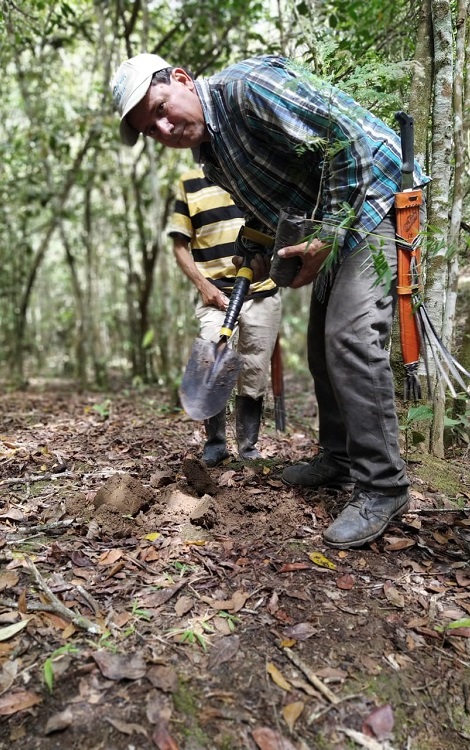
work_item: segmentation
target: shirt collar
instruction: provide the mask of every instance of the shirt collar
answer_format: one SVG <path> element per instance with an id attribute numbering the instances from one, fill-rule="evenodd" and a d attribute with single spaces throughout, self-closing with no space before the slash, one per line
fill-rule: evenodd
<path id="1" fill-rule="evenodd" d="M 196 90 L 200 100 L 205 120 L 210 133 L 219 131 L 216 114 L 212 99 L 210 85 L 208 79 L 199 79 L 194 82 L 195 84 Z"/>

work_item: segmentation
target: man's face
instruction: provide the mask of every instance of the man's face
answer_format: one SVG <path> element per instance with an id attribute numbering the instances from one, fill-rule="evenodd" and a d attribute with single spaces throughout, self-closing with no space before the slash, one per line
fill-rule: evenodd
<path id="1" fill-rule="evenodd" d="M 128 123 L 138 131 L 167 147 L 176 148 L 194 148 L 209 139 L 201 104 L 193 81 L 183 69 L 177 67 L 172 71 L 170 84 L 160 83 L 150 86 L 145 96 L 131 111 L 127 116 Z"/>

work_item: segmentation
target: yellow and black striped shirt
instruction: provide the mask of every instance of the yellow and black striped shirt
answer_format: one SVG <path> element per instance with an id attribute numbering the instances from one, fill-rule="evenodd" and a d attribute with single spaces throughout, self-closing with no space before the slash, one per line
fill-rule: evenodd
<path id="1" fill-rule="evenodd" d="M 229 194 L 224 190 L 206 179 L 202 170 L 197 168 L 185 172 L 178 183 L 174 212 L 167 228 L 168 236 L 181 235 L 187 239 L 195 262 L 202 275 L 210 280 L 219 288 L 229 293 L 232 289 L 236 273 L 236 269 L 232 262 L 234 251 L 234 244 L 240 228 L 244 223 L 244 214 L 233 202 Z M 276 287 L 271 278 L 250 286 L 250 296 L 265 296 L 276 292 Z"/>

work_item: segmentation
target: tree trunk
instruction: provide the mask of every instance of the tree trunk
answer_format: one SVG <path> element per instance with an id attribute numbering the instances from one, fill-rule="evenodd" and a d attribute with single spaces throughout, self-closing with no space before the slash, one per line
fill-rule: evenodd
<path id="1" fill-rule="evenodd" d="M 75 325 L 74 348 L 74 371 L 81 388 L 85 388 L 87 384 L 87 359 L 86 336 L 86 315 L 85 310 L 84 297 L 76 267 L 76 259 L 73 253 L 63 224 L 61 224 L 61 236 L 65 251 L 66 261 L 70 271 L 72 287 L 74 296 L 76 313 Z"/>
<path id="2" fill-rule="evenodd" d="M 435 239 L 440 245 L 433 257 L 428 259 L 428 273 L 425 304 L 437 331 L 442 333 L 444 328 L 444 310 L 447 304 L 448 286 L 448 273 L 447 252 L 451 175 L 451 162 L 453 146 L 453 67 L 454 61 L 452 12 L 449 0 L 431 0 L 434 48 L 434 73 L 432 125 L 433 136 L 431 197 L 428 215 L 429 225 L 435 229 Z M 430 441 L 430 452 L 439 457 L 444 457 L 444 441 L 445 389 L 437 374 L 434 372 L 433 419 Z"/>
<path id="3" fill-rule="evenodd" d="M 422 0 L 417 16 L 417 31 L 415 55 L 408 107 L 409 112 L 414 118 L 414 140 L 415 158 L 422 167 L 425 173 L 429 172 L 430 127 L 431 101 L 433 74 L 433 49 L 431 7 L 431 0 Z M 395 380 L 399 388 L 399 392 L 403 394 L 404 372 L 401 352 L 399 322 L 397 318 L 393 327 L 392 345 L 392 360 Z M 422 383 L 423 393 L 426 393 L 425 370 L 424 362 L 421 362 L 419 372 Z M 423 270 L 426 250 L 425 245 L 425 236 L 423 236 L 422 250 L 423 264 Z M 422 225 L 421 229 L 425 231 L 426 227 Z M 421 447 L 425 449 L 426 442 Z"/>
<path id="4" fill-rule="evenodd" d="M 417 36 L 414 65 L 409 104 L 409 111 L 414 119 L 414 137 L 415 157 L 426 173 L 429 163 L 428 145 L 430 142 L 429 132 L 433 71 L 433 47 L 431 9 L 431 0 L 422 0 L 418 15 L 418 21 Z"/>

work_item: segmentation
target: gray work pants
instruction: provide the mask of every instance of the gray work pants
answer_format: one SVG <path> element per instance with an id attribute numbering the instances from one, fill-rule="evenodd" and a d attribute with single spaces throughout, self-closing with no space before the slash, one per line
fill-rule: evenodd
<path id="1" fill-rule="evenodd" d="M 394 387 L 388 352 L 385 348 L 389 340 L 396 301 L 397 252 L 395 242 L 395 223 L 389 215 L 376 229 L 373 237 L 361 243 L 341 264 L 324 301 L 320 302 L 313 290 L 308 333 L 308 350 L 309 366 L 314 380 L 319 412 L 319 441 L 325 453 L 350 471 L 359 488 L 391 494 L 397 494 L 409 485 L 404 462 L 400 456 Z M 371 263 L 369 242 L 383 249 L 393 276 L 392 288 L 385 294 L 383 284 L 377 285 L 377 276 Z"/>

